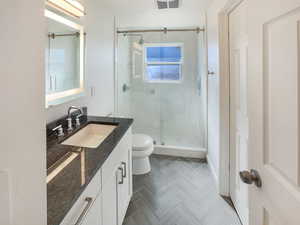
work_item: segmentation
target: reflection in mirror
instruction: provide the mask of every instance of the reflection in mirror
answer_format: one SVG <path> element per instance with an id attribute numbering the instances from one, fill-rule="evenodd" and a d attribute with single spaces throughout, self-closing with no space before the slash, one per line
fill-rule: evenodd
<path id="1" fill-rule="evenodd" d="M 45 14 L 46 16 L 48 28 L 46 52 L 46 98 L 47 106 L 59 104 L 73 99 L 82 95 L 84 90 L 83 83 L 83 75 L 84 43 L 84 38 L 83 27 L 50 11 L 46 10 Z"/>
<path id="2" fill-rule="evenodd" d="M 133 78 L 138 78 L 142 77 L 143 71 L 143 56 L 141 51 L 133 50 L 132 55 L 132 64 Z"/>
<path id="3" fill-rule="evenodd" d="M 79 37 L 80 34 L 74 30 L 62 26 L 58 22 L 48 20 L 48 24 L 49 32 L 48 37 L 47 60 L 48 61 L 47 66 L 48 67 L 47 74 L 47 93 L 64 91 L 67 90 L 77 88 L 80 86 L 79 66 L 78 62 L 79 60 L 79 46 L 80 42 Z"/>

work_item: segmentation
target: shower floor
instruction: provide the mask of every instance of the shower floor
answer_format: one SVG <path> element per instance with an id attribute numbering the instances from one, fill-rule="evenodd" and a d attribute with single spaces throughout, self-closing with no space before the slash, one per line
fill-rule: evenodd
<path id="1" fill-rule="evenodd" d="M 173 157 L 154 155 L 150 157 L 152 168 L 152 172 L 146 175 L 134 176 L 133 181 L 134 194 L 128 209 L 126 217 L 123 225 L 240 225 L 238 217 L 233 209 L 217 193 L 216 186 L 214 182 L 213 177 L 205 161 L 200 159 L 188 159 Z"/>

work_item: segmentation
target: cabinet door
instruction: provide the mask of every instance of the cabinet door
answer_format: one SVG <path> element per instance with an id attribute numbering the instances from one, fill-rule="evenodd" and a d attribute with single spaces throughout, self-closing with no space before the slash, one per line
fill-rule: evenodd
<path id="1" fill-rule="evenodd" d="M 83 225 L 102 225 L 102 212 L 101 207 L 102 209 L 101 195 L 99 195 L 95 200 L 93 204 L 83 220 L 84 221 L 80 224 Z"/>
<path id="2" fill-rule="evenodd" d="M 118 202 L 117 195 L 117 169 L 119 168 L 116 168 L 110 177 L 109 176 L 103 187 L 102 194 L 102 209 L 103 221 L 103 225 L 117 225 L 117 200 Z"/>
<path id="3" fill-rule="evenodd" d="M 130 189 L 131 185 L 130 173 L 131 173 L 130 169 L 129 156 L 127 151 L 126 153 L 122 158 L 120 167 L 121 171 L 120 176 L 118 173 L 118 184 L 117 188 L 118 192 L 118 225 L 122 225 L 122 223 L 126 214 L 127 209 L 131 197 L 131 193 Z"/>

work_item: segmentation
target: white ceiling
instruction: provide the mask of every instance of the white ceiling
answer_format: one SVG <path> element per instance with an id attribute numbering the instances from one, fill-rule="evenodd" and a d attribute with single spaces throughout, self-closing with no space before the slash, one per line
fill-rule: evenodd
<path id="1" fill-rule="evenodd" d="M 156 13 L 158 10 L 156 0 L 101 0 L 104 5 L 112 9 L 117 12 L 119 11 L 122 12 L 126 11 L 129 12 L 142 12 L 152 10 Z M 180 9 L 186 11 L 188 10 L 195 11 L 195 9 L 199 10 L 199 12 L 201 12 L 205 11 L 208 6 L 212 1 L 213 0 L 180 0 Z M 162 9 L 164 10 L 160 10 L 158 11 L 168 10 L 177 10 L 175 9 Z"/>

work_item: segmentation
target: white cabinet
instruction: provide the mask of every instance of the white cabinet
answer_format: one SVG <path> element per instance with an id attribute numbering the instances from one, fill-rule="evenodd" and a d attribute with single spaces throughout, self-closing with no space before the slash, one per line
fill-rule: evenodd
<path id="1" fill-rule="evenodd" d="M 103 200 L 102 204 L 103 210 L 103 225 L 122 225 L 126 212 L 128 206 L 132 195 L 132 182 L 131 143 L 131 130 L 129 130 L 124 136 L 113 152 L 110 157 L 105 163 L 102 168 L 102 179 L 103 191 L 102 189 Z"/>
<path id="2" fill-rule="evenodd" d="M 106 181 L 104 187 L 103 185 L 102 194 L 103 197 L 102 202 L 103 224 L 108 225 L 117 225 L 117 175 L 117 167 L 115 167 L 112 171 L 111 176 L 106 178 Z"/>
<path id="3" fill-rule="evenodd" d="M 118 182 L 117 186 L 118 202 L 118 225 L 122 225 L 122 223 L 126 214 L 127 208 L 128 207 L 131 196 L 130 186 L 130 176 L 131 172 L 129 162 L 129 151 L 124 155 L 123 156 L 121 160 L 121 164 L 119 168 L 120 173 L 118 173 Z"/>
<path id="4" fill-rule="evenodd" d="M 98 172 L 73 206 L 63 221 L 60 225 L 122 225 L 126 213 L 132 194 L 132 144 L 131 128 L 128 130 Z"/>

